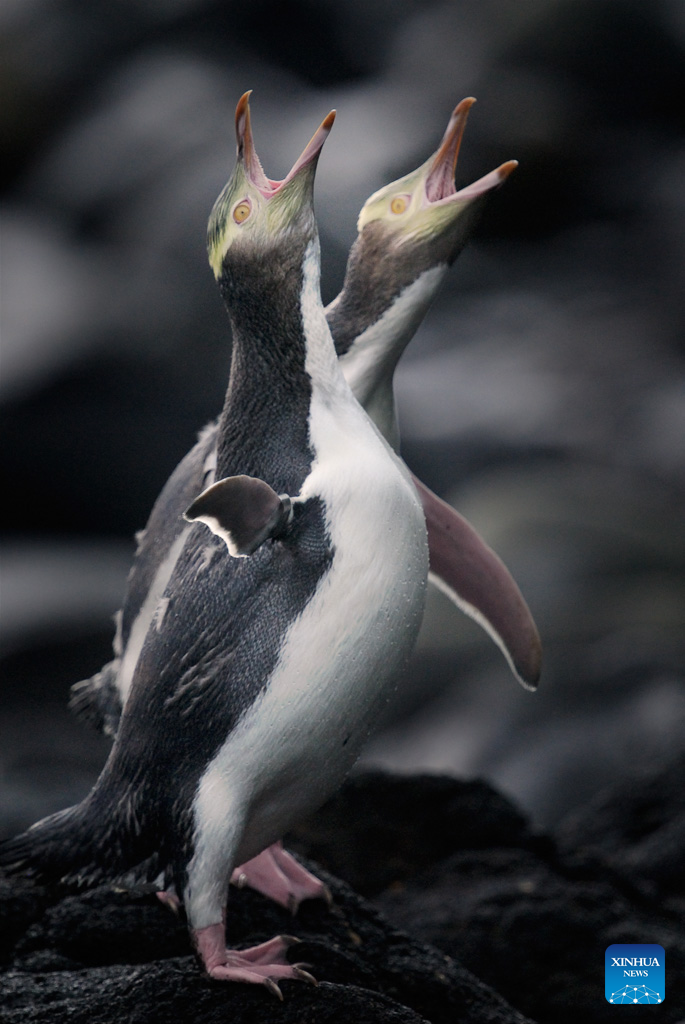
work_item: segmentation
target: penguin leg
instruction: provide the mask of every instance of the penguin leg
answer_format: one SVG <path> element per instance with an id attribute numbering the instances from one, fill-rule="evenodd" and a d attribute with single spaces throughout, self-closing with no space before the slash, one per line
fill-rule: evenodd
<path id="1" fill-rule="evenodd" d="M 309 872 L 293 857 L 283 847 L 280 841 L 271 846 L 255 857 L 236 868 L 233 872 L 230 882 L 241 888 L 245 886 L 252 888 L 285 907 L 295 914 L 304 899 L 324 899 L 330 905 L 332 901 L 331 893 L 324 883 Z"/>
<path id="2" fill-rule="evenodd" d="M 213 979 L 263 985 L 278 997 L 282 998 L 278 984 L 282 979 L 293 979 L 317 983 L 299 964 L 290 964 L 285 953 L 297 940 L 287 936 L 277 936 L 269 942 L 245 950 L 228 949 L 226 942 L 226 892 L 249 815 L 246 811 L 246 802 L 241 793 L 226 781 L 225 775 L 218 769 L 210 769 L 203 777 L 199 785 L 194 807 L 195 829 L 193 857 L 187 864 L 183 864 L 184 849 L 178 850 L 175 877 L 185 879 L 182 894 L 192 940 L 207 974 Z"/>
<path id="3" fill-rule="evenodd" d="M 317 985 L 316 979 L 305 970 L 303 964 L 291 964 L 286 957 L 287 949 L 300 941 L 290 936 L 278 936 L 260 945 L 242 950 L 230 950 L 226 947 L 224 922 L 193 931 L 193 940 L 208 975 L 215 979 L 263 985 L 279 999 L 284 999 L 278 983 L 282 979 L 302 980 Z"/>

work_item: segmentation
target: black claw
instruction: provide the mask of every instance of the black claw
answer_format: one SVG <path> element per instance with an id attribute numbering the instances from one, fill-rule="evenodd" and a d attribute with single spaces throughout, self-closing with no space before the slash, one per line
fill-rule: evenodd
<path id="1" fill-rule="evenodd" d="M 299 979 L 307 982 L 314 985 L 314 986 L 318 986 L 318 982 L 310 973 L 295 966 L 293 969 L 295 976 Z"/>
<path id="2" fill-rule="evenodd" d="M 284 997 L 281 990 L 276 982 L 272 979 L 268 977 L 264 979 L 264 984 L 266 988 L 282 1002 Z"/>
<path id="3" fill-rule="evenodd" d="M 287 934 L 282 934 L 278 937 L 288 946 L 291 946 L 300 943 L 302 940 L 294 936 Z"/>

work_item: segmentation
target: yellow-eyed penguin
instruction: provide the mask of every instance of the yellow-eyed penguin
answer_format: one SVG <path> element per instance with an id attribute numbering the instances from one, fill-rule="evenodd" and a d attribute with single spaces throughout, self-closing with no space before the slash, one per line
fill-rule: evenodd
<path id="1" fill-rule="evenodd" d="M 399 433 L 395 411 L 393 379 L 397 363 L 434 298 L 448 270 L 463 248 L 486 197 L 510 175 L 518 163 L 512 159 L 459 191 L 454 182 L 456 164 L 467 118 L 475 99 L 468 96 L 454 109 L 438 150 L 415 171 L 382 188 L 367 200 L 358 218 L 358 235 L 350 252 L 343 289 L 326 311 L 343 371 L 356 396 L 394 449 L 399 450 Z M 540 677 L 541 645 L 537 628 L 520 590 L 504 565 L 468 522 L 414 476 L 426 517 L 430 551 L 431 580 L 463 611 L 480 624 L 500 648 L 517 680 L 527 689 L 535 689 Z"/>
<path id="2" fill-rule="evenodd" d="M 482 199 L 505 180 L 517 163 L 511 160 L 459 192 L 454 188 L 454 171 L 468 112 L 474 101 L 471 97 L 456 106 L 438 151 L 416 171 L 383 188 L 367 200 L 359 216 L 358 236 L 350 252 L 344 287 L 325 311 L 344 373 L 354 393 L 389 442 L 397 451 L 399 439 L 394 407 L 393 376 L 398 361 L 435 296 L 450 264 L 455 260 L 467 240 Z M 151 622 L 155 621 L 184 528 L 182 513 L 200 492 L 215 480 L 217 420 L 204 428 L 197 443 L 175 469 L 156 502 L 145 530 L 141 531 L 114 642 L 116 656 L 97 675 L 72 687 L 72 710 L 113 737 L 127 695 L 140 648 Z M 517 678 L 525 687 L 534 688 L 540 673 L 539 637 L 530 613 L 510 575 L 469 524 L 415 479 L 427 515 L 429 535 L 437 554 L 431 567 L 435 581 L 465 611 L 479 621 L 496 639 Z M 452 539 L 440 556 L 440 514 Z M 471 584 L 460 568 L 468 557 L 473 561 L 473 580 Z"/>
<path id="3" fill-rule="evenodd" d="M 330 114 L 282 183 L 266 178 L 252 144 L 247 93 L 237 107 L 238 160 L 233 175 L 214 206 L 208 233 L 209 255 L 232 322 L 233 350 L 229 383 L 216 441 L 216 480 L 188 508 L 190 526 L 164 592 L 164 603 L 142 645 L 110 756 L 92 792 L 79 804 L 49 817 L 0 847 L 0 865 L 41 878 L 88 883 L 136 869 L 151 880 L 161 868 L 183 898 L 193 940 L 207 972 L 214 978 L 262 983 L 277 992 L 277 979 L 307 976 L 286 960 L 287 941 L 279 937 L 251 950 L 227 951 L 224 930 L 226 894 L 232 870 L 276 841 L 295 820 L 317 807 L 342 782 L 391 690 L 393 678 L 416 640 L 423 609 L 429 562 L 424 514 L 409 474 L 354 398 L 340 370 L 320 299 L 318 241 L 311 196 L 317 158 L 334 117 Z"/>
<path id="4" fill-rule="evenodd" d="M 454 184 L 455 168 L 468 113 L 475 100 L 469 97 L 456 106 L 437 152 L 415 171 L 378 191 L 365 204 L 359 216 L 358 235 L 350 253 L 343 291 L 325 310 L 346 379 L 389 442 L 398 445 L 392 381 L 396 364 L 431 303 L 449 267 L 464 246 L 483 199 L 507 178 L 517 163 L 511 160 L 458 192 Z M 164 591 L 185 541 L 182 513 L 198 493 L 215 480 L 217 423 L 210 424 L 167 482 L 140 537 L 115 640 L 115 658 L 98 675 L 73 687 L 72 708 L 114 736 L 147 631 L 165 609 Z M 432 579 L 464 611 L 478 621 L 501 647 L 518 680 L 533 689 L 540 673 L 540 643 L 533 619 L 513 579 L 495 554 L 462 517 L 415 479 L 427 519 Z M 277 845 L 249 864 L 235 868 L 234 881 L 251 885 L 294 909 L 302 898 L 325 894 L 323 885 Z"/>

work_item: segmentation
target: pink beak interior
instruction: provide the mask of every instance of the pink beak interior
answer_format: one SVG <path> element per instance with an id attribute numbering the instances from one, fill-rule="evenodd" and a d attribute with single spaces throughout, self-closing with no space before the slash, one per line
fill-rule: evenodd
<path id="1" fill-rule="evenodd" d="M 435 155 L 425 184 L 426 198 L 430 204 L 446 203 L 455 199 L 459 201 L 471 201 L 499 186 L 518 165 L 517 161 L 510 160 L 463 189 L 457 190 L 454 181 L 458 156 L 470 109 L 476 101 L 474 97 L 467 97 L 458 104 L 452 114 L 440 146 Z"/>
<path id="2" fill-rule="evenodd" d="M 316 161 L 333 124 L 336 114 L 334 110 L 327 115 L 286 177 L 280 181 L 271 179 L 266 176 L 256 151 L 252 134 L 249 101 L 251 92 L 249 91 L 242 96 L 237 105 L 235 118 L 238 159 L 243 161 L 250 181 L 265 198 L 270 198 L 297 175 L 302 169 Z"/>

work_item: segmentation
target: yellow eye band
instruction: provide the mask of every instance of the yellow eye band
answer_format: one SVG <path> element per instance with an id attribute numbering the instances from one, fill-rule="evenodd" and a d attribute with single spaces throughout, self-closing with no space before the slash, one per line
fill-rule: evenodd
<path id="1" fill-rule="evenodd" d="M 249 216 L 251 212 L 251 206 L 249 202 L 245 201 L 242 201 L 237 204 L 233 211 L 232 215 L 235 222 L 239 224 L 243 223 Z"/>
<path id="2" fill-rule="evenodd" d="M 401 214 L 407 209 L 408 203 L 408 197 L 404 196 L 397 196 L 390 202 L 390 209 L 393 214 Z"/>

